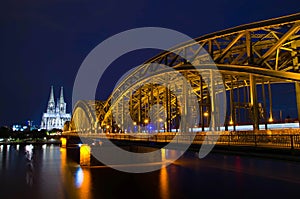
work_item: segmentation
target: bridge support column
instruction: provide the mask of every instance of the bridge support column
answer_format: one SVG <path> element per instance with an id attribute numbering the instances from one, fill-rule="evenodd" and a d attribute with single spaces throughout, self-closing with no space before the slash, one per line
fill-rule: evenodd
<path id="1" fill-rule="evenodd" d="M 299 124 L 299 128 L 300 126 L 300 82 L 295 82 L 296 97 L 297 109 Z M 299 61 L 297 56 L 295 55 L 297 55 L 297 51 L 292 51 L 292 56 L 294 57 L 293 62 L 294 67 L 297 71 L 299 68 Z M 297 42 L 295 41 L 291 43 L 291 47 L 294 49 L 297 49 L 299 47 L 300 43 L 299 41 Z"/>
<path id="2" fill-rule="evenodd" d="M 236 122 L 235 111 L 234 100 L 233 85 L 234 87 L 233 82 L 233 78 L 231 75 L 231 81 L 230 96 L 230 119 L 229 124 L 233 126 L 233 130 L 236 131 Z"/>
<path id="3" fill-rule="evenodd" d="M 85 166 L 89 166 L 90 164 L 90 163 L 91 147 L 89 145 L 85 144 L 84 144 L 80 146 L 80 165 Z"/>
<path id="4" fill-rule="evenodd" d="M 266 102 L 265 87 L 264 80 L 262 80 L 262 90 L 263 104 L 263 114 L 265 125 L 265 129 L 266 131 L 268 127 L 267 124 L 268 122 L 266 110 Z"/>
<path id="5" fill-rule="evenodd" d="M 62 138 L 64 137 L 60 138 L 61 143 L 61 147 L 64 148 L 66 148 L 67 144 L 67 138 Z"/>
<path id="6" fill-rule="evenodd" d="M 201 127 L 203 132 L 205 130 L 204 126 L 205 128 L 204 124 L 205 120 L 204 119 L 205 115 L 204 117 L 204 100 L 203 89 L 204 91 L 203 86 L 203 82 L 201 74 L 200 77 L 200 105 L 201 121 Z"/>
<path id="7" fill-rule="evenodd" d="M 211 104 L 211 121 L 210 130 L 216 131 L 217 129 L 216 130 L 217 125 L 216 124 L 217 113 L 216 106 L 216 92 L 215 94 L 216 90 L 215 91 L 214 71 L 212 70 L 210 70 L 210 80 L 209 84 L 210 82 L 209 88 Z"/>
<path id="8" fill-rule="evenodd" d="M 299 127 L 300 125 L 300 82 L 295 82 L 296 99 L 297 107 L 298 118 L 299 122 Z"/>
<path id="9" fill-rule="evenodd" d="M 182 120 L 181 133 L 188 133 L 189 131 L 189 126 L 187 126 L 187 122 L 191 122 L 186 120 L 189 115 L 189 107 L 188 109 L 189 105 L 188 94 L 187 87 L 187 83 L 188 83 L 186 79 L 184 77 L 183 79 L 182 95 L 183 97 L 183 104 L 184 104 L 182 112 L 183 115 Z"/>
<path id="10" fill-rule="evenodd" d="M 253 130 L 259 130 L 259 123 L 258 112 L 257 99 L 256 82 L 255 77 L 251 74 L 249 75 L 250 85 L 250 102 L 252 109 L 253 128 Z"/>

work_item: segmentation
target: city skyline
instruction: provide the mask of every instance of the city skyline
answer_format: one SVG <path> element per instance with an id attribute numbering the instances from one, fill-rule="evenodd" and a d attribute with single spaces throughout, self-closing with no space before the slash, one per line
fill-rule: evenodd
<path id="1" fill-rule="evenodd" d="M 30 119 L 38 123 L 47 104 L 48 92 L 43 92 L 52 85 L 56 87 L 63 85 L 66 91 L 65 96 L 68 105 L 67 112 L 71 112 L 71 99 L 73 83 L 78 69 L 85 57 L 94 47 L 107 38 L 117 33 L 133 28 L 148 26 L 166 27 L 180 31 L 194 38 L 217 31 L 252 22 L 295 13 L 299 11 L 300 2 L 288 1 L 284 2 L 278 1 L 248 2 L 232 1 L 228 3 L 219 1 L 201 2 L 188 1 L 184 4 L 175 0 L 172 5 L 165 2 L 158 3 L 151 1 L 136 1 L 129 5 L 124 2 L 119 3 L 115 1 L 89 3 L 78 1 L 67 2 L 49 1 L 42 3 L 30 1 L 23 2 L 15 0 L 4 3 L 1 12 L 1 45 L 0 49 L 2 62 L 1 82 L 0 125 L 10 125 Z M 107 72 L 106 77 L 102 79 L 99 88 L 99 98 L 106 99 L 109 95 L 115 83 L 126 71 L 148 59 L 158 52 L 150 51 L 142 51 L 128 54 L 115 61 Z M 275 100 L 284 93 L 279 93 L 274 95 Z M 282 105 L 282 110 L 287 110 L 289 105 Z M 211 9 L 216 8 L 215 14 L 211 14 Z M 186 5 L 187 9 L 182 9 L 182 5 Z M 176 14 L 178 10 L 180 10 L 180 14 Z M 273 6 L 269 7 L 271 2 Z"/>

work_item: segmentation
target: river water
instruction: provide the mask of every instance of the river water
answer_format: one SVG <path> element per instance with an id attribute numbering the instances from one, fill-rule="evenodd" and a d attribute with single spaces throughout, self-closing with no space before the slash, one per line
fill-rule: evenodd
<path id="1" fill-rule="evenodd" d="M 76 153 L 77 149 L 69 149 L 61 148 L 56 145 L 36 145 L 32 147 L 32 154 L 24 153 L 29 148 L 24 145 L 0 145 L 0 199 L 35 198 L 83 198 L 87 199 L 92 198 L 152 198 L 172 199 L 181 198 L 291 198 L 298 198 L 300 195 L 300 163 L 243 156 L 221 154 L 217 153 L 212 153 L 203 159 L 199 159 L 196 152 L 187 152 L 178 160 L 169 166 L 153 172 L 140 174 L 125 173 L 104 166 L 87 168 L 81 168 L 75 160 L 78 159 Z M 174 153 L 175 151 L 169 150 L 166 154 Z"/>

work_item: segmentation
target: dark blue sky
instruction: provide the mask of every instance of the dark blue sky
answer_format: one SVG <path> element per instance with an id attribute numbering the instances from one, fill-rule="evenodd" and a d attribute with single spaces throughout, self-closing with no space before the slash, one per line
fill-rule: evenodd
<path id="1" fill-rule="evenodd" d="M 56 97 L 58 97 L 60 86 L 64 86 L 66 100 L 68 104 L 67 110 L 71 111 L 71 92 L 76 73 L 85 57 L 94 47 L 107 38 L 122 31 L 133 28 L 149 26 L 156 26 L 174 29 L 193 37 L 197 37 L 209 33 L 238 25 L 284 15 L 300 12 L 300 1 L 290 0 L 261 0 L 257 1 L 227 0 L 192 1 L 188 0 L 183 1 L 141 0 L 100 0 L 94 1 L 78 0 L 2 0 L 0 8 L 0 55 L 1 61 L 0 86 L 1 90 L 0 105 L 0 125 L 10 125 L 17 122 L 23 122 L 29 119 L 34 120 L 39 125 L 42 113 L 46 108 L 49 95 L 50 86 L 54 85 Z M 108 72 L 107 78 L 103 79 L 99 89 L 104 98 L 108 96 L 113 82 L 134 64 L 137 64 L 148 57 L 142 56 L 147 53 L 141 52 L 124 56 L 117 61 Z M 278 96 L 283 94 L 278 91 Z"/>

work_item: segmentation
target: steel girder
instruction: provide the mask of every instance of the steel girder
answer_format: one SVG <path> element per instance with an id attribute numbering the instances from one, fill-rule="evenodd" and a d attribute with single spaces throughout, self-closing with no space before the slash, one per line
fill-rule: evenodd
<path id="1" fill-rule="evenodd" d="M 209 93 L 207 89 L 207 83 L 200 78 L 210 70 L 210 66 L 213 62 L 222 74 L 226 90 L 249 86 L 249 74 L 254 75 L 256 84 L 260 84 L 276 82 L 287 82 L 300 81 L 299 67 L 300 47 L 300 13 L 292 15 L 263 21 L 240 26 L 203 36 L 179 45 L 152 58 L 145 62 L 143 66 L 135 70 L 131 74 L 121 81 L 109 98 L 101 107 L 102 112 L 97 115 L 97 121 L 101 121 L 103 126 L 109 123 L 113 125 L 113 119 L 111 115 L 113 109 L 118 107 L 119 101 L 115 99 L 112 105 L 112 99 L 127 97 L 132 103 L 130 116 L 139 122 L 146 117 L 146 108 L 150 102 L 149 95 L 152 95 L 153 99 L 162 104 L 167 103 L 164 87 L 156 85 L 149 83 L 145 86 L 137 86 L 143 84 L 140 80 L 140 76 L 151 78 L 163 78 L 165 73 L 169 73 L 158 67 L 162 64 L 180 72 L 188 80 L 199 100 L 200 106 L 208 107 L 200 110 L 209 109 L 210 104 Z M 178 107 L 172 95 L 169 96 L 170 103 L 163 106 Z M 176 118 L 179 110 L 173 109 L 167 119 Z M 176 81 L 174 85 L 180 88 L 180 84 Z M 137 111 L 143 109 L 142 113 L 138 116 Z M 195 69 L 201 69 L 201 76 Z M 140 88 L 140 95 L 136 93 Z"/>

